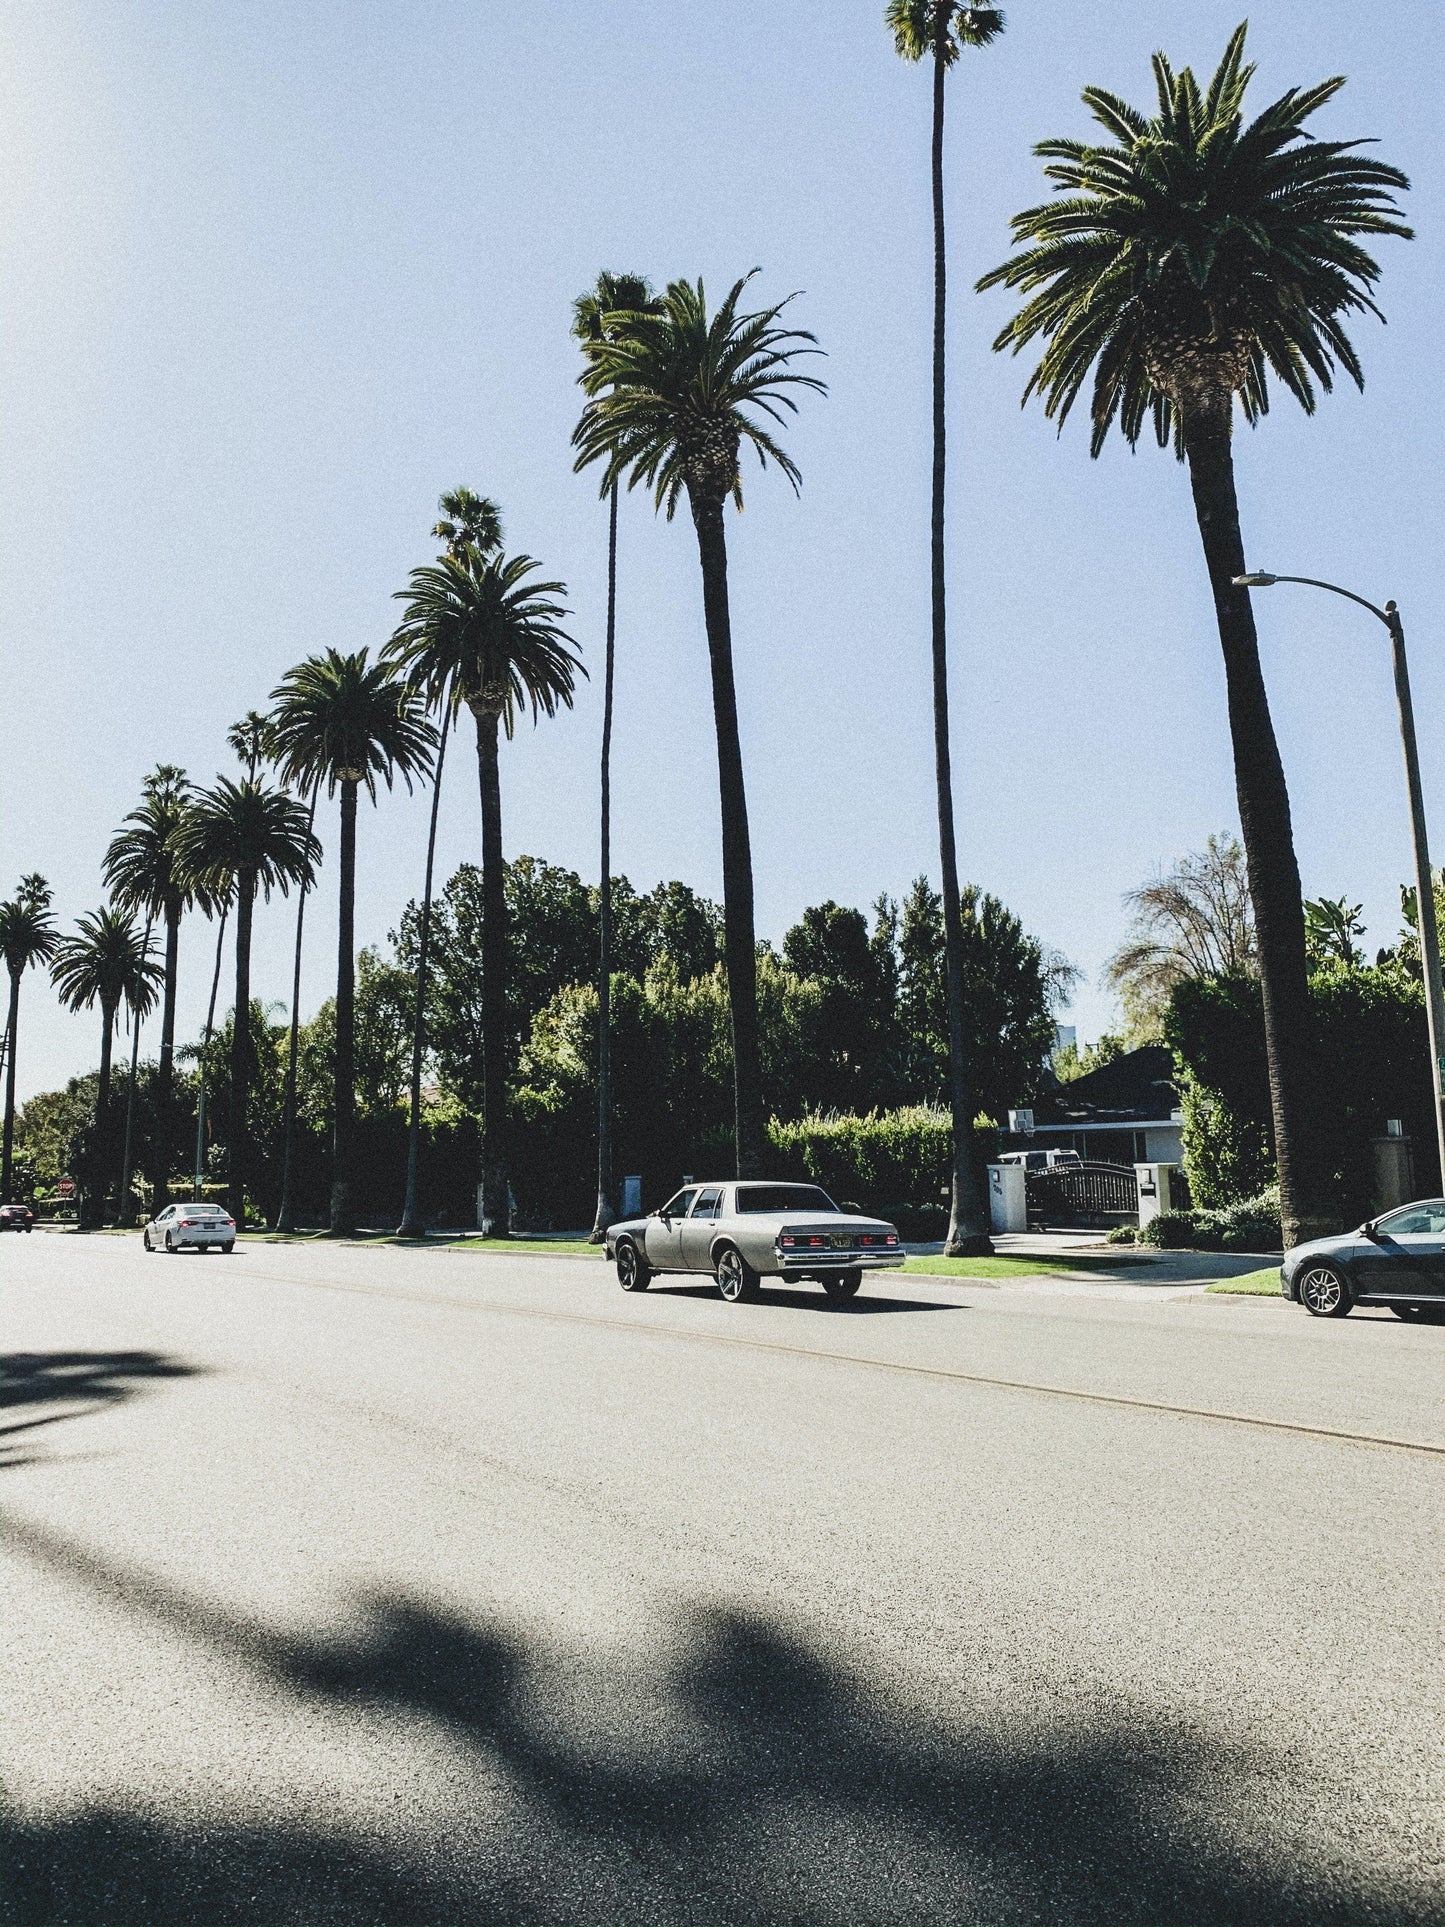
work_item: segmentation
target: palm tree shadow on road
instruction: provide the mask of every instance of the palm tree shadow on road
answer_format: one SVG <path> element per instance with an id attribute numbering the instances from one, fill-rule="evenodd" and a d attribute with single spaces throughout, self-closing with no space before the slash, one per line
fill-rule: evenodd
<path id="1" fill-rule="evenodd" d="M 17 1452 L 12 1442 L 17 1436 L 97 1412 L 135 1397 L 143 1381 L 196 1375 L 201 1368 L 158 1353 L 137 1350 L 113 1352 L 60 1351 L 40 1353 L 11 1353 L 0 1356 L 0 1410 L 43 1405 L 64 1405 L 79 1408 L 52 1412 L 0 1424 L 0 1469 L 33 1463 L 37 1455 Z"/>
<path id="2" fill-rule="evenodd" d="M 658 1613 L 651 1666 L 584 1658 L 500 1625 L 468 1620 L 396 1591 L 366 1597 L 357 1630 L 328 1638 L 289 1634 L 97 1557 L 47 1527 L 12 1519 L 12 1546 L 50 1569 L 242 1663 L 313 1711 L 319 1704 L 377 1720 L 376 1747 L 396 1746 L 398 1712 L 447 1735 L 456 1747 L 454 1825 L 367 1826 L 359 1811 L 331 1830 L 199 1811 L 194 1819 L 95 1805 L 61 1818 L 29 1817 L 9 1799 L 0 1921 L 11 1923 L 307 1924 L 522 1923 L 984 1922 L 1326 1924 L 1439 1922 L 1438 1899 L 1349 1869 L 1302 1817 L 1287 1841 L 1259 1824 L 1261 1794 L 1283 1776 L 1266 1752 L 1102 1696 L 1057 1694 L 1053 1720 L 1024 1712 L 1000 1725 L 986 1695 L 920 1715 L 798 1633 L 758 1613 L 711 1604 Z"/>

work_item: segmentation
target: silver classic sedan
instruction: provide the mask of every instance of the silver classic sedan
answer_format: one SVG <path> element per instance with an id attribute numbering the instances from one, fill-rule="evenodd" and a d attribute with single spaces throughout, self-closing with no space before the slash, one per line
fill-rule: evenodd
<path id="1" fill-rule="evenodd" d="M 624 1291 L 644 1290 L 656 1272 L 712 1274 L 722 1297 L 731 1302 L 757 1297 L 762 1277 L 803 1278 L 819 1282 L 832 1300 L 845 1301 L 858 1293 L 864 1270 L 901 1267 L 906 1256 L 895 1226 L 841 1210 L 821 1188 L 805 1184 L 758 1182 L 691 1183 L 649 1216 L 615 1223 L 607 1233 L 606 1247 Z"/>

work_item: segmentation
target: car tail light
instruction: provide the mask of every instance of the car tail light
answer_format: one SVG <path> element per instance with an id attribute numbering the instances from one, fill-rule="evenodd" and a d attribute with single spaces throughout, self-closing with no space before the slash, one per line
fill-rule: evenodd
<path id="1" fill-rule="evenodd" d="M 783 1249 L 792 1248 L 796 1245 L 796 1238 L 794 1234 L 790 1233 L 780 1233 L 778 1240 L 779 1247 Z"/>
<path id="2" fill-rule="evenodd" d="M 808 1240 L 808 1244 L 810 1248 L 820 1248 L 824 1246 L 826 1240 L 821 1236 L 811 1236 Z"/>
<path id="3" fill-rule="evenodd" d="M 887 1235 L 885 1242 L 889 1246 L 897 1246 L 899 1240 L 897 1232 L 894 1232 Z"/>

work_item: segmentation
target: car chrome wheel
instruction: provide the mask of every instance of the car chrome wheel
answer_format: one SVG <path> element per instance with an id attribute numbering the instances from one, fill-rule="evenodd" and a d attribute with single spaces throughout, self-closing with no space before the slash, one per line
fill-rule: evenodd
<path id="1" fill-rule="evenodd" d="M 650 1272 L 635 1245 L 629 1240 L 625 1240 L 617 1247 L 616 1268 L 619 1283 L 622 1289 L 628 1292 L 646 1290 L 649 1280 Z"/>
<path id="2" fill-rule="evenodd" d="M 1299 1300 L 1314 1317 L 1337 1317 L 1346 1315 L 1351 1308 L 1351 1299 L 1343 1279 L 1335 1269 L 1326 1265 L 1312 1265 L 1305 1270 L 1298 1283 Z"/>
<path id="3" fill-rule="evenodd" d="M 725 1301 L 736 1302 L 755 1297 L 758 1291 L 757 1275 L 748 1265 L 736 1249 L 728 1247 L 721 1253 L 717 1262 L 716 1280 L 719 1293 Z"/>

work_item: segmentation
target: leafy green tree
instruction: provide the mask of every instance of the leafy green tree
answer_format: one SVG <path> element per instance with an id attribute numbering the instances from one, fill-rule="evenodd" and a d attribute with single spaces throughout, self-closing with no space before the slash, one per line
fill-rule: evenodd
<path id="1" fill-rule="evenodd" d="M 1186 979 L 1258 974 L 1257 946 L 1245 854 L 1238 840 L 1229 834 L 1211 835 L 1203 852 L 1191 852 L 1124 897 L 1131 919 L 1125 939 L 1106 965 L 1105 979 L 1121 998 L 1130 1047 L 1160 1041 L 1169 1000 L 1176 985 Z"/>
<path id="2" fill-rule="evenodd" d="M 186 811 L 191 788 L 183 769 L 163 763 L 144 779 L 142 804 L 129 814 L 107 851 L 102 872 L 118 907 L 164 923 L 164 984 L 158 1078 L 160 1121 L 153 1151 L 153 1213 L 163 1209 L 169 1199 L 169 1177 L 175 1150 L 170 1101 L 174 1075 L 175 1024 L 180 926 L 184 912 L 200 903 L 209 916 L 213 907 L 196 880 L 186 874 L 176 853 L 175 838 Z"/>
<path id="3" fill-rule="evenodd" d="M 1126 1053 L 1129 1046 L 1122 1035 L 1105 1032 L 1094 1045 L 1062 1044 L 1051 1053 L 1049 1064 L 1057 1083 L 1068 1084 L 1087 1076 L 1113 1062 Z"/>
<path id="4" fill-rule="evenodd" d="M 1350 969 L 1364 961 L 1355 941 L 1364 934 L 1361 904 L 1351 905 L 1345 896 L 1335 900 L 1322 898 L 1304 901 L 1307 953 L 1312 971 L 1333 960 Z"/>
<path id="5" fill-rule="evenodd" d="M 1401 911 L 1404 925 L 1396 946 L 1380 952 L 1378 960 L 1381 964 L 1395 963 L 1408 974 L 1423 981 L 1418 920 L 1418 894 L 1415 887 L 1401 885 L 1400 890 Z M 1438 926 L 1445 927 L 1445 871 L 1436 870 L 1433 880 Z"/>
<path id="6" fill-rule="evenodd" d="M 272 752 L 284 781 L 308 791 L 324 784 L 329 795 L 340 793 L 340 862 L 331 1228 L 333 1235 L 354 1233 L 358 1219 L 353 1152 L 355 1105 L 355 897 L 357 806 L 361 787 L 375 803 L 378 777 L 390 788 L 399 773 L 410 791 L 413 777 L 424 770 L 437 744 L 436 733 L 425 719 L 420 702 L 389 661 L 369 662 L 365 648 L 345 657 L 333 648 L 292 668 L 273 692 Z"/>
<path id="7" fill-rule="evenodd" d="M 407 1093 L 413 1028 L 415 973 L 383 958 L 376 946 L 360 950 L 356 964 L 354 1071 L 357 1112 L 362 1119 L 389 1118 L 397 1114 Z M 305 1029 L 306 1084 L 304 1112 L 308 1117 L 329 1123 L 334 1121 L 336 1037 L 336 1001 L 328 998 Z"/>
<path id="8" fill-rule="evenodd" d="M 821 1111 L 863 1111 L 892 1103 L 897 986 L 896 962 L 890 946 L 875 944 L 863 913 L 829 901 L 805 910 L 800 921 L 785 934 L 782 956 L 793 977 L 814 987 L 803 1098 L 806 1108 Z"/>
<path id="9" fill-rule="evenodd" d="M 1026 933 L 1019 919 L 995 898 L 970 885 L 961 892 L 962 963 L 968 1033 L 965 1039 L 981 1109 L 994 1118 L 1042 1089 L 1044 1068 L 1055 1039 L 1056 1013 L 1078 978 L 1072 966 Z M 899 1004 L 905 1102 L 941 1103 L 950 1091 L 950 1044 L 942 899 L 919 877 L 904 900 L 899 935 Z"/>
<path id="10" fill-rule="evenodd" d="M 955 1135 L 950 1217 L 945 1249 L 950 1255 L 976 1255 L 991 1250 L 986 1205 L 972 1145 L 976 1074 L 966 1051 L 967 1024 L 963 980 L 963 945 L 949 729 L 945 556 L 946 412 L 945 354 L 947 310 L 945 208 L 943 171 L 946 76 L 966 48 L 986 48 L 1005 30 L 1000 9 L 956 4 L 956 0 L 890 0 L 884 17 L 900 56 L 912 62 L 930 61 L 932 73 L 931 178 L 934 258 L 932 388 L 931 638 L 936 786 L 939 823 L 949 1051 L 949 1099 Z"/>
<path id="11" fill-rule="evenodd" d="M 268 1216 L 279 1186 L 284 1137 L 287 1025 L 279 1020 L 284 1006 L 252 998 L 240 1046 L 247 1052 L 242 1100 L 247 1154 L 247 1191 L 262 1216 Z M 213 1115 L 231 1119 L 236 1036 L 233 1010 L 198 1043 L 180 1048 L 179 1057 L 195 1066 L 213 1100 Z M 228 1178 L 228 1144 L 212 1137 L 208 1161 L 216 1182 Z"/>
<path id="12" fill-rule="evenodd" d="M 117 1011 L 123 1002 L 130 1011 L 144 1015 L 154 1006 L 165 973 L 150 953 L 149 943 L 130 916 L 105 906 L 95 913 L 78 918 L 76 934 L 61 938 L 54 947 L 51 976 L 62 1002 L 76 1013 L 99 1004 L 102 1016 L 102 1041 L 96 1105 L 93 1158 L 86 1177 L 81 1225 L 92 1228 L 101 1222 L 111 1147 L 111 1080 L 113 1036 Z"/>
<path id="13" fill-rule="evenodd" d="M 268 902 L 274 888 L 286 894 L 292 884 L 308 885 L 321 855 L 320 846 L 308 826 L 306 810 L 294 797 L 248 778 L 239 785 L 222 776 L 211 790 L 197 793 L 176 834 L 176 847 L 183 865 L 214 897 L 235 900 L 235 1000 L 231 1033 L 229 1111 L 229 1208 L 239 1228 L 244 1228 L 249 1159 L 246 1108 L 248 1081 L 252 1066 L 250 971 L 254 907 L 258 889 Z"/>
<path id="14" fill-rule="evenodd" d="M 1432 1087 L 1429 1073 L 1423 985 L 1394 967 L 1346 966 L 1334 957 L 1309 978 L 1313 1027 L 1319 1039 L 1319 1091 L 1325 1118 L 1324 1157 L 1332 1210 L 1345 1222 L 1358 1223 L 1375 1209 L 1371 1141 L 1384 1133 L 1389 1117 L 1399 1118 L 1414 1144 L 1419 1194 L 1438 1196 Z M 1222 1208 L 1259 1192 L 1269 1171 L 1273 1122 L 1261 987 L 1257 977 L 1237 976 L 1183 980 L 1170 998 L 1165 1037 L 1175 1052 L 1184 1114 L 1185 1162 L 1196 1203 Z"/>
<path id="15" fill-rule="evenodd" d="M 778 325 L 784 303 L 752 314 L 738 312 L 747 277 L 736 282 L 715 314 L 709 316 L 703 282 L 673 281 L 652 311 L 632 313 L 624 326 L 584 342 L 586 363 L 581 380 L 588 399 L 573 436 L 578 470 L 601 461 L 604 493 L 621 481 L 649 486 L 670 520 L 685 493 L 698 537 L 719 763 L 727 963 L 734 1055 L 736 1167 L 740 1176 L 761 1175 L 765 1157 L 763 1090 L 758 1030 L 753 885 L 746 794 L 738 725 L 728 590 L 724 508 L 729 498 L 742 508 L 740 449 L 747 441 L 764 465 L 772 460 L 797 490 L 800 474 L 767 425 L 796 410 L 795 390 L 823 391 L 824 383 L 794 366 L 801 355 L 818 353 L 813 335 Z"/>
<path id="16" fill-rule="evenodd" d="M 614 1205 L 611 1121 L 610 982 L 612 969 L 611 836 L 611 755 L 615 670 L 619 480 L 615 474 L 603 490 L 609 513 L 604 695 L 600 772 L 600 850 L 598 994 L 598 1195 L 591 1242 L 601 1243 L 615 1215 Z M 658 311 L 658 304 L 645 277 L 603 271 L 594 287 L 573 304 L 573 336 L 586 346 L 625 330 L 632 314 Z"/>
<path id="17" fill-rule="evenodd" d="M 1061 425 L 1091 376 L 1092 453 L 1099 454 L 1114 424 L 1133 445 L 1151 422 L 1157 439 L 1187 462 L 1224 658 L 1238 802 L 1256 924 L 1284 1234 L 1289 1245 L 1331 1226 L 1318 1106 L 1311 1073 L 1314 1048 L 1302 902 L 1287 790 L 1261 671 L 1240 528 L 1231 444 L 1235 402 L 1251 425 L 1268 409 L 1270 371 L 1309 413 L 1340 368 L 1360 386 L 1363 371 L 1343 324 L 1353 312 L 1379 313 L 1372 296 L 1380 270 L 1357 236 L 1409 236 L 1393 196 L 1409 184 L 1397 168 L 1359 153 L 1359 143 L 1310 139 L 1305 125 L 1344 85 L 1342 76 L 1288 91 L 1247 124 L 1242 105 L 1254 69 L 1244 63 L 1245 27 L 1238 28 L 1207 87 L 1156 54 L 1157 111 L 1152 118 L 1099 87 L 1082 96 L 1108 137 L 1106 145 L 1053 139 L 1036 148 L 1062 197 L 1017 215 L 1012 226 L 1023 250 L 980 281 L 1020 289 L 1028 298 L 994 344 L 1017 351 L 1042 338 L 1044 354 L 1025 387 Z"/>
<path id="18" fill-rule="evenodd" d="M 14 896 L 0 904 L 0 951 L 10 980 L 6 1030 L 3 1156 L 0 1160 L 0 1202 L 12 1201 L 16 1059 L 21 978 L 29 967 L 49 962 L 60 939 L 49 908 L 53 894 L 47 880 L 38 873 L 30 873 L 20 879 Z"/>
<path id="19" fill-rule="evenodd" d="M 560 706 L 571 707 L 580 661 L 562 627 L 564 584 L 534 579 L 538 564 L 526 555 L 508 558 L 468 545 L 412 572 L 408 589 L 397 593 L 407 606 L 387 651 L 428 706 L 442 711 L 443 728 L 464 704 L 473 714 L 476 732 L 482 827 L 482 1045 L 483 1123 L 481 1227 L 484 1235 L 507 1230 L 508 1200 L 506 1017 L 509 974 L 499 764 L 499 725 L 511 739 L 519 708 L 553 717 Z"/>

